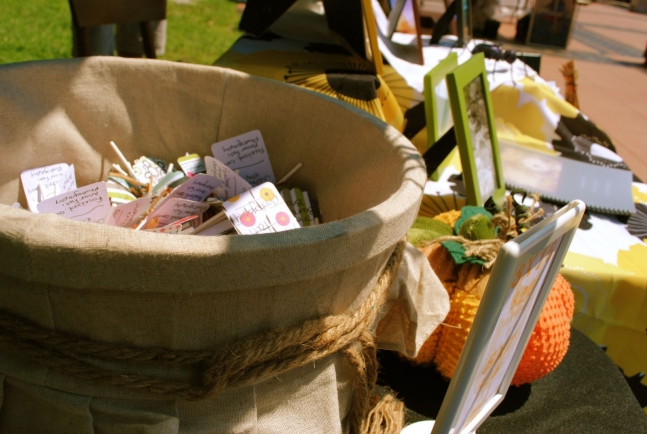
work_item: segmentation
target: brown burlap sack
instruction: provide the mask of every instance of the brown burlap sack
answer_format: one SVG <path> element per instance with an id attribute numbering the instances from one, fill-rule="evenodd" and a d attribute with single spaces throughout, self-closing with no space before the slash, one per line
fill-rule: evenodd
<path id="1" fill-rule="evenodd" d="M 447 295 L 422 255 L 409 245 L 397 276 L 390 282 L 384 305 L 371 302 L 388 258 L 415 218 L 426 176 L 422 160 L 409 142 L 389 126 L 360 111 L 302 89 L 222 69 L 157 61 L 92 58 L 0 66 L 0 415 L 0 433 L 342 433 L 350 430 L 357 376 L 348 355 L 357 341 L 337 351 L 332 341 L 324 345 L 333 352 L 318 358 L 313 338 L 288 350 L 301 352 L 307 363 L 295 367 L 280 346 L 297 338 L 286 333 L 306 321 L 324 318 L 372 321 L 367 330 L 378 330 L 377 345 L 413 356 L 449 310 Z M 187 151 L 209 155 L 211 143 L 256 129 L 262 131 L 276 176 L 280 177 L 301 161 L 303 168 L 290 180 L 317 198 L 326 224 L 269 235 L 207 237 L 159 235 L 41 215 L 9 207 L 15 200 L 25 204 L 19 177 L 21 170 L 63 162 L 75 164 L 78 186 L 104 180 L 115 157 L 108 144 L 113 139 L 130 160 L 145 154 L 173 161 Z M 262 357 L 271 354 L 263 363 L 286 363 L 287 370 L 262 369 L 246 356 Z"/>

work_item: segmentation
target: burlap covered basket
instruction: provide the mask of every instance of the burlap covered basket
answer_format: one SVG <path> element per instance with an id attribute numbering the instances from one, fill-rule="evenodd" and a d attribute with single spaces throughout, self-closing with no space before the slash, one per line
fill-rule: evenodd
<path id="1" fill-rule="evenodd" d="M 81 60 L 39 62 L 0 66 L 0 397 L 0 433 L 212 433 L 334 433 L 350 431 L 357 375 L 348 355 L 355 342 L 291 366 L 289 354 L 272 349 L 293 338 L 282 334 L 308 320 L 351 318 L 363 307 L 377 311 L 367 329 L 377 332 L 377 345 L 413 356 L 449 310 L 446 293 L 421 254 L 408 245 L 397 275 L 390 281 L 384 306 L 369 304 L 387 262 L 416 216 L 426 176 L 422 160 L 410 143 L 391 127 L 360 111 L 302 89 L 222 69 L 158 61 L 90 58 Z M 212 143 L 256 129 L 262 131 L 275 173 L 280 177 L 301 161 L 303 168 L 290 180 L 317 198 L 325 225 L 269 235 L 206 237 L 159 235 L 41 215 L 10 207 L 16 200 L 25 204 L 19 177 L 22 170 L 63 162 L 75 165 L 78 186 L 104 180 L 115 157 L 108 145 L 114 139 L 129 160 L 146 154 L 172 161 L 189 151 L 209 156 Z M 288 366 L 277 370 L 266 367 L 268 362 Z M 228 359 L 237 361 L 221 372 Z M 265 355 L 264 366 L 253 365 Z"/>

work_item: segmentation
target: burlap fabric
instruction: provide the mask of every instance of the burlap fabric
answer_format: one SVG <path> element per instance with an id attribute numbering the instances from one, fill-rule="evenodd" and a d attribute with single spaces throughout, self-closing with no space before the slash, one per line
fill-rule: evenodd
<path id="1" fill-rule="evenodd" d="M 281 327 L 290 327 L 309 319 L 355 312 L 367 299 L 394 248 L 415 219 L 426 175 L 422 160 L 410 143 L 392 128 L 358 110 L 298 88 L 222 69 L 156 61 L 92 58 L 79 60 L 44 62 L 0 66 L 0 288 L 0 309 L 51 330 L 109 344 L 182 351 L 216 348 Z M 172 160 L 188 151 L 208 155 L 211 143 L 255 129 L 262 131 L 274 169 L 279 178 L 300 161 L 304 166 L 291 180 L 317 198 L 326 224 L 278 234 L 216 237 L 166 236 L 62 219 L 52 215 L 37 215 L 7 206 L 24 199 L 18 176 L 22 170 L 61 162 L 74 163 L 79 186 L 105 179 L 114 157 L 108 143 L 113 139 L 130 160 L 146 154 Z M 348 433 L 355 373 L 343 355 L 337 352 L 310 364 L 242 386 L 228 387 L 213 396 L 191 400 L 103 384 L 60 373 L 32 360 L 13 344 L 0 339 L 0 433 L 287 433 Z M 409 246 L 384 304 L 370 329 L 377 330 L 377 345 L 413 356 L 449 310 L 446 293 L 421 254 Z M 86 362 L 116 372 L 192 383 L 196 373 L 187 367 L 139 364 L 128 366 L 87 357 Z"/>

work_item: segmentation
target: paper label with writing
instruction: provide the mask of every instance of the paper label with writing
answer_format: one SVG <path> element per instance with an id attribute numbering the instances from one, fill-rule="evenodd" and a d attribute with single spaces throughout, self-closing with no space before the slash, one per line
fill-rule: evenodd
<path id="1" fill-rule="evenodd" d="M 22 171 L 20 176 L 29 209 L 33 212 L 38 213 L 37 205 L 39 201 L 38 185 L 42 185 L 44 199 L 53 198 L 58 187 L 59 194 L 76 189 L 76 184 L 73 166 L 63 163 Z M 62 184 L 58 181 L 64 179 Z"/>
<path id="2" fill-rule="evenodd" d="M 189 216 L 200 216 L 210 205 L 206 203 L 197 202 L 185 199 L 173 198 L 163 202 L 148 218 L 149 221 L 157 219 L 158 227 L 167 225 Z"/>
<path id="3" fill-rule="evenodd" d="M 296 219 L 275 187 L 272 183 L 264 183 L 247 192 L 223 202 L 223 207 L 227 216 L 234 226 L 238 233 L 247 235 L 263 233 L 271 233 L 300 228 Z"/>
<path id="4" fill-rule="evenodd" d="M 57 181 L 58 185 L 59 195 L 73 190 L 77 188 L 75 173 L 74 165 L 72 164 L 63 172 L 63 176 Z"/>
<path id="5" fill-rule="evenodd" d="M 233 170 L 238 170 L 239 175 L 253 186 L 257 186 L 265 182 L 276 182 L 266 147 L 259 129 L 216 143 L 212 145 L 212 151 L 216 159 L 222 162 Z"/>
<path id="6" fill-rule="evenodd" d="M 167 199 L 180 198 L 198 202 L 202 202 L 213 192 L 215 188 L 221 185 L 223 183 L 218 178 L 204 174 L 198 174 L 190 178 L 171 192 Z"/>
<path id="7" fill-rule="evenodd" d="M 110 201 L 108 197 L 106 182 L 98 182 L 84 187 L 73 190 L 38 203 L 37 208 L 40 213 L 54 213 L 63 217 L 81 221 L 104 223 L 111 209 Z"/>
<path id="8" fill-rule="evenodd" d="M 241 194 L 246 191 L 251 190 L 252 186 L 244 179 L 223 163 L 215 158 L 207 156 L 205 158 L 205 164 L 208 175 L 213 176 L 221 180 L 222 184 L 214 190 L 215 195 L 222 200 L 226 200 L 230 198 Z"/>
<path id="9" fill-rule="evenodd" d="M 153 199 L 152 197 L 143 197 L 130 202 L 126 203 L 113 208 L 111 216 L 107 220 L 107 224 L 112 226 L 127 227 L 131 227 L 139 222 L 151 206 Z"/>

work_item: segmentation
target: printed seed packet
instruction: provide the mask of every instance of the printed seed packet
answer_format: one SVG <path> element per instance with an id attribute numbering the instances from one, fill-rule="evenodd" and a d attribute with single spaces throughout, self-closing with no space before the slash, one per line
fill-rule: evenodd
<path id="1" fill-rule="evenodd" d="M 223 202 L 223 207 L 227 216 L 238 233 L 246 235 L 277 232 L 300 228 L 298 222 L 274 185 L 268 182 L 260 185 L 240 195 Z"/>

